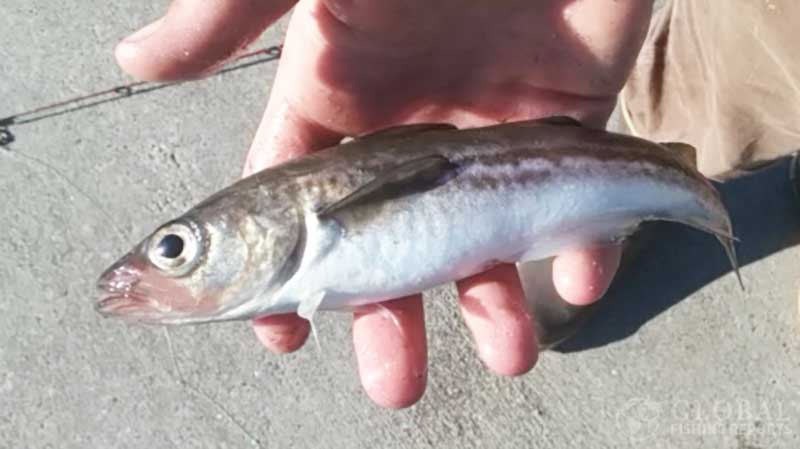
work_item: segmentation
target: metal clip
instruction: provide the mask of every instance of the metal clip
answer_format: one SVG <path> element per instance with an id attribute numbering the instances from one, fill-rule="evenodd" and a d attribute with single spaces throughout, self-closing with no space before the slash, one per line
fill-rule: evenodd
<path id="1" fill-rule="evenodd" d="M 7 127 L 0 127 L 0 146 L 4 146 L 9 144 L 13 142 L 15 139 L 15 137 Z"/>

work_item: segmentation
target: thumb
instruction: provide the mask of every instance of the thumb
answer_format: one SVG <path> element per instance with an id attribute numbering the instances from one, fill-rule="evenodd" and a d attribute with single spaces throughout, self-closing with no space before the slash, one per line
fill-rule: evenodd
<path id="1" fill-rule="evenodd" d="M 139 79 L 166 81 L 198 77 L 211 72 L 257 38 L 266 28 L 289 10 L 297 0 L 173 0 L 166 15 L 127 37 L 117 45 L 115 52 L 118 63 L 126 71 Z"/>
<path id="2" fill-rule="evenodd" d="M 284 49 L 272 87 L 266 109 L 258 128 L 244 164 L 243 175 L 248 176 L 267 167 L 275 165 L 296 157 L 335 145 L 341 141 L 344 135 L 310 118 L 315 107 L 308 105 L 309 100 L 303 101 L 295 99 L 297 93 L 306 90 L 304 85 L 292 71 L 296 71 L 290 62 L 297 54 L 291 28 L 284 44 Z"/>
<path id="3" fill-rule="evenodd" d="M 248 176 L 263 169 L 309 153 L 335 145 L 341 141 L 344 136 L 300 115 L 285 99 L 280 97 L 281 93 L 276 83 L 266 111 L 246 158 L 243 170 L 243 176 Z"/>

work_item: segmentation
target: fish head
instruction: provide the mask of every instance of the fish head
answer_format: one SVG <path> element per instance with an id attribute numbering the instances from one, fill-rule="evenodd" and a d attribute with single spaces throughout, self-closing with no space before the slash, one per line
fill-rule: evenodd
<path id="1" fill-rule="evenodd" d="M 104 316 L 118 316 L 129 320 L 161 324 L 184 324 L 249 318 L 256 316 L 262 300 L 281 287 L 295 271 L 303 244 L 298 214 L 290 207 L 256 210 L 252 207 L 242 208 L 227 201 L 207 201 L 186 214 L 159 227 L 101 275 L 97 284 L 100 295 L 95 307 Z"/>

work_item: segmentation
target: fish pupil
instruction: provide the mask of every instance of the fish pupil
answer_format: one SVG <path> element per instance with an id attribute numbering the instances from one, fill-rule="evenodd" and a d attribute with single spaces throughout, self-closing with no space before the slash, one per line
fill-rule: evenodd
<path id="1" fill-rule="evenodd" d="M 184 245 L 184 241 L 180 236 L 173 234 L 169 234 L 162 238 L 157 248 L 160 256 L 171 259 L 179 257 L 183 251 Z"/>

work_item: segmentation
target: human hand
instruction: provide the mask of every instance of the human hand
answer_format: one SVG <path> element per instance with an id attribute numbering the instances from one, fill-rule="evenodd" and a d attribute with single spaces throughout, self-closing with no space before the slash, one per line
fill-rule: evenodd
<path id="1" fill-rule="evenodd" d="M 646 33 L 652 4 L 645 0 L 500 0 L 489 2 L 466 2 L 459 0 L 300 0 L 293 12 L 276 78 L 265 113 L 245 163 L 245 175 L 286 160 L 336 144 L 343 136 L 356 135 L 396 124 L 418 122 L 446 122 L 469 127 L 555 115 L 570 115 L 595 128 L 604 126 Z M 162 80 L 192 78 L 213 71 L 293 6 L 294 1 L 222 0 L 174 0 L 166 16 L 126 39 L 117 48 L 117 59 L 124 69 L 141 79 Z M 353 336 L 362 384 L 370 397 L 381 406 L 408 407 L 420 398 L 426 385 L 427 353 L 421 295 L 416 295 L 357 310 L 353 324 Z M 462 314 L 473 335 L 481 359 L 492 370 L 503 375 L 519 375 L 533 368 L 538 355 L 534 328 L 514 265 L 503 265 L 457 283 Z M 577 305 L 592 303 L 606 291 L 620 260 L 618 248 L 587 248 L 558 255 L 553 264 L 553 281 L 562 299 Z M 295 315 L 281 315 L 254 320 L 254 331 L 265 346 L 277 353 L 297 350 L 308 337 L 309 324 Z"/>

